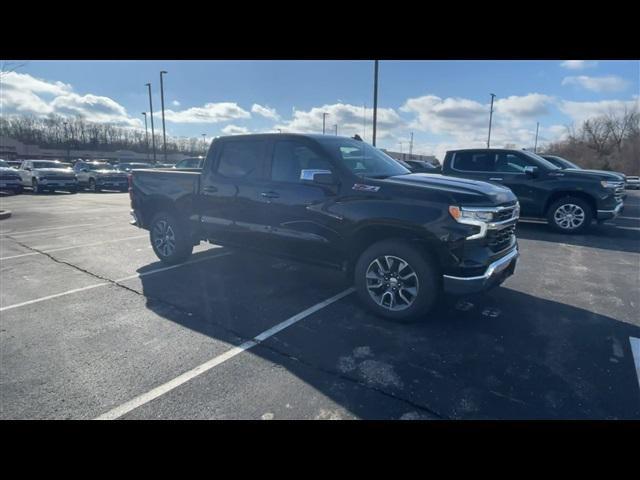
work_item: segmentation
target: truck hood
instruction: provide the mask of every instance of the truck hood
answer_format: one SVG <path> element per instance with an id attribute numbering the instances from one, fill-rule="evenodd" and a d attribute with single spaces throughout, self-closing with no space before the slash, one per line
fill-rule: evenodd
<path id="1" fill-rule="evenodd" d="M 621 173 L 601 170 L 585 169 L 566 169 L 563 171 L 576 172 L 582 172 L 594 174 L 598 175 L 600 179 L 605 180 L 624 180 L 625 176 Z"/>
<path id="2" fill-rule="evenodd" d="M 452 194 L 463 194 L 487 198 L 493 205 L 498 205 L 510 202 L 514 202 L 518 199 L 509 188 L 497 184 L 455 177 L 445 176 L 438 174 L 415 173 L 390 177 L 379 181 L 382 183 L 388 183 L 399 184 L 418 188 L 433 189 L 450 192 Z"/>
<path id="3" fill-rule="evenodd" d="M 71 169 L 48 168 L 47 168 L 35 168 L 31 171 L 34 173 L 41 173 L 66 176 L 74 174 L 74 171 Z"/>
<path id="4" fill-rule="evenodd" d="M 602 180 L 619 181 L 623 181 L 623 177 L 619 174 L 612 172 L 597 170 L 573 169 L 565 169 L 559 171 L 563 173 L 568 177 L 577 179 L 581 178 L 591 180 Z"/>

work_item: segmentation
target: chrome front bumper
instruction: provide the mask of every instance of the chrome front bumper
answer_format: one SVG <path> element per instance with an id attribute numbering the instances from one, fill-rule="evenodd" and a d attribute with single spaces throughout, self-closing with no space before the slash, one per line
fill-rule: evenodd
<path id="1" fill-rule="evenodd" d="M 519 253 L 517 247 L 514 250 L 489 265 L 483 275 L 472 277 L 459 277 L 447 275 L 443 275 L 443 286 L 446 293 L 457 295 L 469 294 L 484 291 L 499 285 L 510 276 L 514 273 Z"/>
<path id="2" fill-rule="evenodd" d="M 603 220 L 615 218 L 622 212 L 624 205 L 623 201 L 617 205 L 615 209 L 611 210 L 597 210 L 597 219 L 599 220 Z"/>

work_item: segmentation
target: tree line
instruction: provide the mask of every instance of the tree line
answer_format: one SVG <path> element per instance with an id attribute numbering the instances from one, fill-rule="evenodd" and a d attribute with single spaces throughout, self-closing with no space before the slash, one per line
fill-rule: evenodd
<path id="1" fill-rule="evenodd" d="M 563 140 L 551 143 L 543 149 L 544 153 L 554 154 L 567 159 L 584 168 L 618 171 L 630 175 L 640 175 L 640 115 L 637 108 L 625 110 L 619 113 L 611 113 L 585 120 L 579 127 L 567 127 L 567 136 Z"/>
<path id="2" fill-rule="evenodd" d="M 26 144 L 35 144 L 42 148 L 60 149 L 101 150 L 107 151 L 128 150 L 140 153 L 151 151 L 152 145 L 152 136 L 149 128 L 148 141 L 144 130 L 117 126 L 107 123 L 90 122 L 81 117 L 70 118 L 53 115 L 43 118 L 25 115 L 20 116 L 0 117 L 0 135 L 12 138 Z M 191 156 L 202 155 L 206 147 L 202 139 L 191 137 L 167 137 L 167 153 L 179 153 Z M 154 136 L 157 153 L 162 152 L 163 140 L 161 131 Z"/>

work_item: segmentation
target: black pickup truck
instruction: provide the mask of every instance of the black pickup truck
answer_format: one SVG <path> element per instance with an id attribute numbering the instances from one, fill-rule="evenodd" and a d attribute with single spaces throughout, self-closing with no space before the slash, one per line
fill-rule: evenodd
<path id="1" fill-rule="evenodd" d="M 263 134 L 223 137 L 213 140 L 201 170 L 135 170 L 129 177 L 133 224 L 149 231 L 153 250 L 163 262 L 173 264 L 185 261 L 200 241 L 260 251 L 283 257 L 339 268 L 352 277 L 360 298 L 375 313 L 394 320 L 415 318 L 429 310 L 443 293 L 462 294 L 482 291 L 500 284 L 514 272 L 518 255 L 515 227 L 519 214 L 518 200 L 508 188 L 485 182 L 426 174 L 413 174 L 390 157 L 364 142 L 337 136 L 284 134 Z"/>
<path id="2" fill-rule="evenodd" d="M 546 219 L 555 230 L 565 233 L 581 233 L 589 227 L 594 219 L 600 222 L 614 218 L 622 212 L 624 205 L 624 182 L 617 174 L 600 171 L 578 170 L 563 170 L 540 156 L 526 150 L 496 149 L 466 149 L 448 151 L 445 156 L 442 173 L 447 176 L 459 177 L 498 183 L 510 188 L 517 197 L 521 206 L 521 217 L 526 217 Z"/>

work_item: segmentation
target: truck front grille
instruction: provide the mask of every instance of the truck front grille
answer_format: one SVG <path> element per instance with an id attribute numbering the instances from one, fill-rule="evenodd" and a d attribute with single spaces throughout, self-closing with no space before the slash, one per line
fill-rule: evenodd
<path id="1" fill-rule="evenodd" d="M 488 243 L 489 248 L 494 252 L 499 252 L 511 246 L 515 238 L 515 225 L 511 225 L 507 227 L 499 230 L 489 230 L 487 235 Z"/>
<path id="2" fill-rule="evenodd" d="M 494 222 L 500 222 L 510 220 L 515 218 L 515 211 L 516 207 L 515 205 L 507 207 L 498 211 L 494 214 Z"/>

